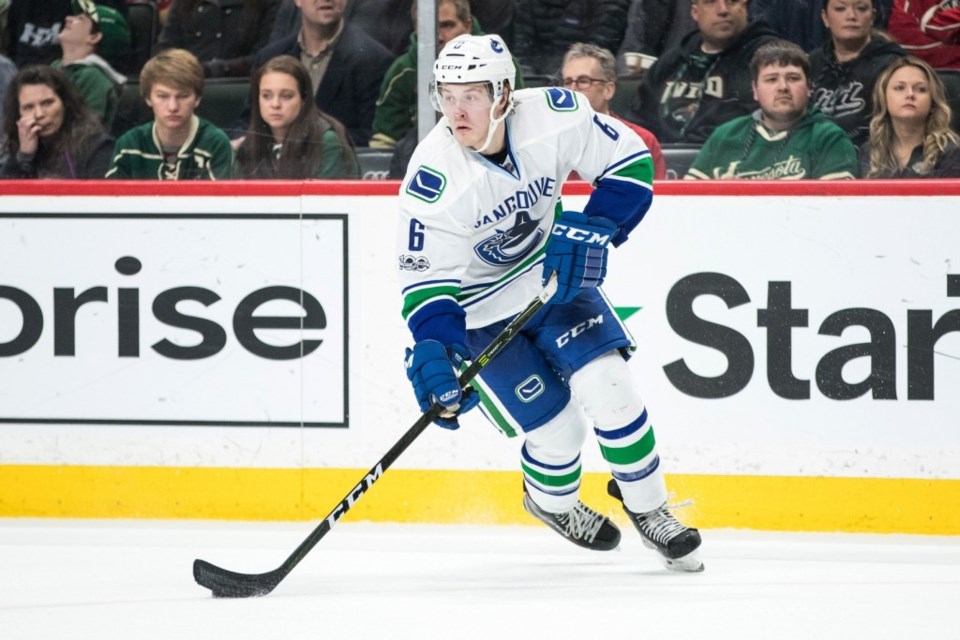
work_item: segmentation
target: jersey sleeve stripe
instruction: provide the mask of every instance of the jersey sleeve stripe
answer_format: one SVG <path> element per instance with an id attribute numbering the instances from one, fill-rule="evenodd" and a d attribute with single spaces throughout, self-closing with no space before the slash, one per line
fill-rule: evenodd
<path id="1" fill-rule="evenodd" d="M 456 304 L 457 294 L 459 290 L 453 287 L 433 287 L 412 292 L 404 297 L 402 316 L 405 321 L 409 319 L 412 315 L 425 306 L 434 302 L 441 300 L 448 300 Z"/>
<path id="2" fill-rule="evenodd" d="M 451 287 L 458 290 L 461 281 L 457 279 L 436 279 L 434 280 L 420 281 L 402 288 L 402 294 L 405 296 L 412 291 L 417 289 L 430 288 L 441 286 Z"/>
<path id="3" fill-rule="evenodd" d="M 619 170 L 622 166 L 633 163 L 642 158 L 650 158 L 650 151 L 646 148 L 645 150 L 635 153 L 607 166 L 600 177 Z"/>

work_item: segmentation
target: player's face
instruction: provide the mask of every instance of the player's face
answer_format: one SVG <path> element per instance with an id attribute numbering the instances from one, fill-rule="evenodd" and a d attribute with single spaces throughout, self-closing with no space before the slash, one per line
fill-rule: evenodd
<path id="1" fill-rule="evenodd" d="M 890 78 L 885 93 L 888 111 L 892 120 L 907 123 L 924 123 L 929 115 L 932 107 L 932 100 L 927 77 L 922 69 L 912 66 L 905 66 L 895 71 Z"/>
<path id="2" fill-rule="evenodd" d="M 18 97 L 19 109 L 21 120 L 31 120 L 38 128 L 35 133 L 42 138 L 49 138 L 58 132 L 62 126 L 64 117 L 64 105 L 54 90 L 46 84 L 26 84 L 21 86 Z"/>
<path id="3" fill-rule="evenodd" d="M 746 29 L 748 21 L 747 0 L 696 0 L 691 8 L 691 15 L 697 23 L 703 39 L 705 47 L 708 51 L 715 52 L 723 50 Z"/>
<path id="4" fill-rule="evenodd" d="M 303 100 L 296 81 L 291 75 L 281 72 L 267 72 L 261 78 L 259 88 L 259 106 L 261 117 L 270 128 L 276 140 L 283 140 L 292 123 L 296 120 L 303 106 Z"/>
<path id="5" fill-rule="evenodd" d="M 484 144 L 490 125 L 490 110 L 492 103 L 488 85 L 484 83 L 474 83 L 470 84 L 444 84 L 440 89 L 440 101 L 442 110 L 457 141 L 466 147 L 477 148 Z"/>
<path id="6" fill-rule="evenodd" d="M 874 18 L 874 9 L 871 0 L 829 0 L 825 9 L 820 13 L 824 24 L 831 33 L 833 40 L 840 42 L 865 42 L 870 36 Z"/>
<path id="7" fill-rule="evenodd" d="M 444 2 L 438 7 L 437 50 L 439 51 L 451 40 L 461 35 L 471 33 L 472 23 L 459 20 L 456 13 L 456 8 L 454 4 L 450 2 Z"/>
<path id="8" fill-rule="evenodd" d="M 328 26 L 336 24 L 341 20 L 348 0 L 295 0 L 296 6 L 301 9 L 303 21 L 319 26 Z"/>
<path id="9" fill-rule="evenodd" d="M 169 130 L 178 130 L 185 126 L 189 126 L 190 120 L 201 100 L 192 89 L 177 88 L 156 82 L 152 87 L 146 101 L 153 111 L 155 120 L 160 127 Z"/>
<path id="10" fill-rule="evenodd" d="M 562 74 L 564 87 L 577 91 L 585 96 L 594 110 L 601 113 L 607 113 L 609 109 L 609 102 L 612 98 L 615 90 L 615 83 L 604 80 L 600 62 L 595 58 L 583 56 L 571 59 L 563 65 Z"/>
<path id="11" fill-rule="evenodd" d="M 759 103 L 765 124 L 774 129 L 784 129 L 796 122 L 805 112 L 809 96 L 809 89 L 805 73 L 800 67 L 793 65 L 782 66 L 778 64 L 772 64 L 760 68 L 757 80 L 753 84 L 754 97 Z"/>

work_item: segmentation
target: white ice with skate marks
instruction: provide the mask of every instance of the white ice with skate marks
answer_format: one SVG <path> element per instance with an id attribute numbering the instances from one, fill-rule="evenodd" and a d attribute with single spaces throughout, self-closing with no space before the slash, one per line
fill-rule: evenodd
<path id="1" fill-rule="evenodd" d="M 268 597 L 249 600 L 215 600 L 192 580 L 191 565 L 196 556 L 237 571 L 262 572 L 278 567 L 316 523 L 213 523 L 186 521 L 85 521 L 0 519 L 0 637 L 11 640 L 43 638 L 151 640 L 394 638 L 404 639 L 587 638 L 750 639 L 960 637 L 954 609 L 960 600 L 960 539 L 940 537 L 705 531 L 701 555 L 708 569 L 700 575 L 665 570 L 633 530 L 626 530 L 619 550 L 603 553 L 579 549 L 539 524 L 529 527 L 429 526 L 342 523 L 319 544 Z"/>

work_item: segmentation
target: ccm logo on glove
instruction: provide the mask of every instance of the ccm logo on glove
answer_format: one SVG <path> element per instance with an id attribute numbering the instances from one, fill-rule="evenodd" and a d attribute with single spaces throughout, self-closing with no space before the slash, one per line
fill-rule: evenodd
<path id="1" fill-rule="evenodd" d="M 607 245 L 611 238 L 611 234 L 601 234 L 594 231 L 584 229 L 570 226 L 560 223 L 556 223 L 553 227 L 551 233 L 555 236 L 563 237 L 582 244 L 594 244 L 602 247 Z"/>

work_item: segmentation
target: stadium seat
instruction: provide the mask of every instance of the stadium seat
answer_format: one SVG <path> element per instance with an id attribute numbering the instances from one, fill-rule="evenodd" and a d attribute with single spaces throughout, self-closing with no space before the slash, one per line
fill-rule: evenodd
<path id="1" fill-rule="evenodd" d="M 952 111 L 952 118 L 951 125 L 954 130 L 960 132 L 960 69 L 938 69 L 937 73 L 944 83 L 946 92 L 946 96 Z"/>
<path id="2" fill-rule="evenodd" d="M 116 138 L 128 130 L 152 119 L 152 111 L 145 103 L 139 91 L 139 83 L 135 81 L 129 81 L 123 85 L 118 103 L 117 114 L 112 124 L 110 134 Z"/>
<path id="3" fill-rule="evenodd" d="M 361 178 L 365 180 L 384 180 L 388 178 L 391 160 L 393 156 L 393 150 L 389 149 L 362 147 L 355 148 L 355 150 L 360 167 Z"/>
<path id="4" fill-rule="evenodd" d="M 240 119 L 250 92 L 250 80 L 246 77 L 239 78 L 219 78 L 207 79 L 205 83 L 202 101 L 197 109 L 197 115 L 209 121 L 224 130 L 234 127 Z"/>
<path id="5" fill-rule="evenodd" d="M 628 118 L 632 112 L 632 104 L 636 99 L 641 78 L 634 76 L 622 76 L 617 79 L 617 85 L 615 94 L 610 103 L 610 110 L 621 117 Z"/>
<path id="6" fill-rule="evenodd" d="M 677 143 L 673 144 L 663 144 L 661 145 L 667 170 L 667 179 L 682 179 L 693 162 L 700 149 L 699 145 L 682 144 Z"/>
<path id="7" fill-rule="evenodd" d="M 128 15 L 127 19 L 131 37 L 131 58 L 129 62 L 129 66 L 121 71 L 131 76 L 130 80 L 135 80 L 143 66 L 152 55 L 159 32 L 159 19 L 157 7 L 153 0 L 127 0 Z"/>

